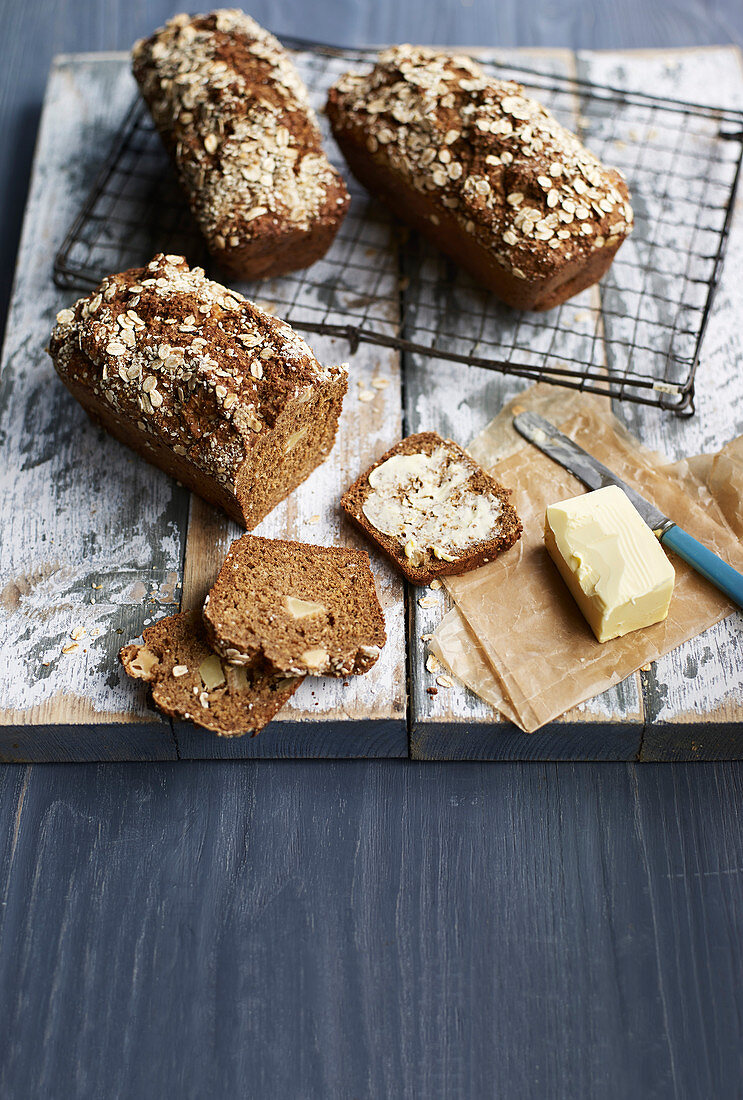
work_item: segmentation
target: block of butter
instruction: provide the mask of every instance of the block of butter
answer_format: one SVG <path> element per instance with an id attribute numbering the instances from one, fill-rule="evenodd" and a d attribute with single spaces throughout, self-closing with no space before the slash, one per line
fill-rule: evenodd
<path id="1" fill-rule="evenodd" d="M 616 486 L 608 486 L 550 506 L 546 509 L 545 542 L 548 551 L 599 642 L 604 642 L 666 619 L 676 574 L 657 538 L 643 520 L 623 490 Z"/>

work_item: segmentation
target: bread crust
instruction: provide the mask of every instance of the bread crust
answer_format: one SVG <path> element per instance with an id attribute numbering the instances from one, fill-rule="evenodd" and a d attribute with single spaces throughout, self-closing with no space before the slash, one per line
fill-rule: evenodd
<path id="1" fill-rule="evenodd" d="M 329 91 L 327 113 L 337 141 L 354 175 L 406 222 L 414 226 L 508 304 L 517 309 L 544 310 L 556 306 L 602 277 L 631 228 L 632 216 L 627 187 L 618 170 L 604 167 L 579 141 L 515 83 L 490 79 L 472 59 L 423 47 L 401 46 L 382 52 L 370 74 L 347 73 Z"/>
<path id="2" fill-rule="evenodd" d="M 352 522 L 379 548 L 410 582 L 416 585 L 428 585 L 434 578 L 466 572 L 492 560 L 515 544 L 522 532 L 522 524 L 509 500 L 512 491 L 501 485 L 477 464 L 459 445 L 432 432 L 423 432 L 409 436 L 386 452 L 351 485 L 341 499 L 341 507 Z M 437 559 L 430 550 L 426 549 L 423 561 L 416 566 L 406 555 L 404 548 L 395 537 L 385 534 L 373 525 L 363 512 L 364 502 L 372 491 L 368 478 L 375 469 L 394 456 L 421 453 L 429 455 L 443 444 L 452 456 L 472 470 L 470 485 L 475 492 L 489 493 L 497 497 L 502 505 L 501 530 L 495 538 L 484 540 L 464 551 L 452 562 Z"/>
<path id="3" fill-rule="evenodd" d="M 519 278 L 496 261 L 492 250 L 465 229 L 459 220 L 434 199 L 422 194 L 387 166 L 368 154 L 363 130 L 354 126 L 336 132 L 336 140 L 352 173 L 367 190 L 388 206 L 396 216 L 425 236 L 457 263 L 470 272 L 481 286 L 491 291 L 513 309 L 540 312 L 554 308 L 600 280 L 608 271 L 622 241 L 592 253 L 587 259 L 582 256 L 567 262 L 558 270 L 541 278 L 535 275 L 527 280 Z"/>
<path id="4" fill-rule="evenodd" d="M 121 648 L 119 656 L 127 676 L 150 683 L 154 703 L 165 715 L 178 720 L 189 721 L 222 737 L 236 737 L 249 733 L 254 736 L 269 723 L 298 687 L 304 677 L 289 678 L 277 676 L 273 670 L 258 666 L 246 672 L 221 668 L 222 684 L 204 683 L 203 675 L 210 679 L 204 663 L 211 665 L 212 675 L 219 668 L 218 659 L 207 642 L 200 613 L 195 610 L 169 616 L 144 629 L 142 645 L 135 643 Z"/>
<path id="5" fill-rule="evenodd" d="M 190 269 L 182 257 L 158 255 L 149 265 L 107 277 L 96 291 L 59 314 L 48 349 L 62 381 L 93 418 L 120 440 L 250 529 L 314 470 L 333 447 L 347 381 L 346 368 L 321 366 L 305 342 L 284 323 L 262 311 L 235 292 L 207 279 L 200 268 Z"/>
<path id="6" fill-rule="evenodd" d="M 234 9 L 220 9 L 203 16 L 178 15 L 144 41 L 137 42 L 132 52 L 132 70 L 164 143 L 171 156 L 197 222 L 215 259 L 238 280 L 274 277 L 312 264 L 327 252 L 348 209 L 349 196 L 343 180 L 324 154 L 319 128 L 304 87 L 289 56 L 278 41 L 248 16 Z"/>
<path id="7" fill-rule="evenodd" d="M 216 581 L 204 603 L 203 616 L 208 643 L 226 660 L 237 665 L 267 664 L 284 674 L 345 676 L 363 674 L 374 666 L 386 641 L 385 621 L 378 599 L 367 552 L 343 547 L 330 547 L 246 535 L 232 544 Z M 301 606 L 293 612 L 289 604 L 292 599 Z"/>

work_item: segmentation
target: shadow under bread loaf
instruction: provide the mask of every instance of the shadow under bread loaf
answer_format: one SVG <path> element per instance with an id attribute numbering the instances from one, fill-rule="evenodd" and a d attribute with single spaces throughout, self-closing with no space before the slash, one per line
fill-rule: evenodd
<path id="1" fill-rule="evenodd" d="M 143 644 L 133 644 L 120 649 L 120 660 L 128 676 L 151 684 L 153 702 L 165 714 L 178 719 L 188 720 L 221 736 L 232 737 L 250 733 L 254 735 L 267 725 L 302 682 L 303 677 L 289 678 L 257 665 L 249 669 L 234 667 L 222 662 L 208 644 L 200 612 L 191 610 L 162 619 L 143 630 Z"/>
<path id="2" fill-rule="evenodd" d="M 225 511 L 245 528 L 252 528 L 314 470 L 332 450 L 347 383 L 346 367 L 321 365 L 305 342 L 285 323 L 264 313 L 240 294 L 206 278 L 201 268 L 190 269 L 183 257 L 158 255 L 147 266 L 108 276 L 94 292 L 58 314 L 48 349 L 60 378 L 93 419 L 146 458 Z"/>
<path id="3" fill-rule="evenodd" d="M 599 280 L 608 269 L 619 247 L 631 230 L 633 216 L 627 187 L 619 171 L 606 167 L 517 83 L 492 79 L 469 57 L 405 44 L 383 51 L 371 73 L 345 73 L 330 90 L 326 109 L 334 135 L 355 177 L 399 216 L 428 237 L 508 305 L 525 310 L 549 310 Z"/>
<path id="4" fill-rule="evenodd" d="M 414 585 L 429 584 L 435 577 L 459 574 L 487 563 L 515 544 L 523 532 L 521 522 L 509 500 L 511 490 L 503 487 L 455 443 L 429 431 L 409 436 L 381 456 L 344 494 L 340 504 L 348 516 L 392 561 Z"/>
<path id="5" fill-rule="evenodd" d="M 305 88 L 291 60 L 277 39 L 241 11 L 225 9 L 199 16 L 177 15 L 150 37 L 135 44 L 132 53 L 133 72 L 162 139 L 172 158 L 194 214 L 212 255 L 236 278 L 253 279 L 280 275 L 312 264 L 327 252 L 350 204 L 345 184 L 324 153 L 319 128 Z"/>

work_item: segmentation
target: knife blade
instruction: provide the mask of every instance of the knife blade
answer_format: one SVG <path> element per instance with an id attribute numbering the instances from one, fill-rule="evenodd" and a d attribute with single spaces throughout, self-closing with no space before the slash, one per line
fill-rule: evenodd
<path id="1" fill-rule="evenodd" d="M 515 428 L 521 435 L 569 471 L 591 489 L 596 489 L 611 485 L 617 486 L 625 492 L 646 524 L 655 532 L 666 530 L 673 522 L 608 468 L 561 432 L 547 420 L 532 412 L 524 412 L 515 416 L 513 422 Z"/>
<path id="2" fill-rule="evenodd" d="M 664 547 L 672 549 L 693 568 L 743 608 L 743 576 L 721 558 L 695 539 L 598 460 L 562 433 L 546 419 L 532 412 L 522 412 L 513 417 L 513 426 L 521 435 L 593 490 L 609 485 L 616 485 L 625 492 L 643 520 L 657 536 Z"/>

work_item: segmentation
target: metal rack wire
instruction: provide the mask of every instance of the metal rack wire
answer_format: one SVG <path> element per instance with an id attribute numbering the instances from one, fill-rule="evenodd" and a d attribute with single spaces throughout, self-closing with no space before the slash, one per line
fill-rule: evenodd
<path id="1" fill-rule="evenodd" d="M 351 178 L 351 208 L 329 253 L 307 270 L 255 284 L 239 284 L 243 293 L 266 303 L 298 330 L 347 337 L 353 349 L 361 341 L 397 348 L 403 353 L 444 359 L 689 414 L 693 412 L 694 381 L 702 343 L 721 270 L 743 158 L 743 111 L 711 108 L 498 62 L 497 54 L 478 54 L 478 61 L 496 77 L 517 79 L 604 160 L 621 168 L 631 189 L 636 226 L 601 283 L 547 313 L 518 313 L 501 304 L 426 241 L 402 227 Z M 210 266 L 204 247 L 145 106 L 137 99 L 124 120 L 101 169 L 54 261 L 55 282 L 61 287 L 89 289 L 110 272 L 146 262 L 157 251 L 184 253 L 191 262 Z M 317 110 L 323 106 L 329 85 L 351 66 L 368 63 L 374 53 L 286 39 Z M 321 116 L 330 156 L 349 177 Z"/>

